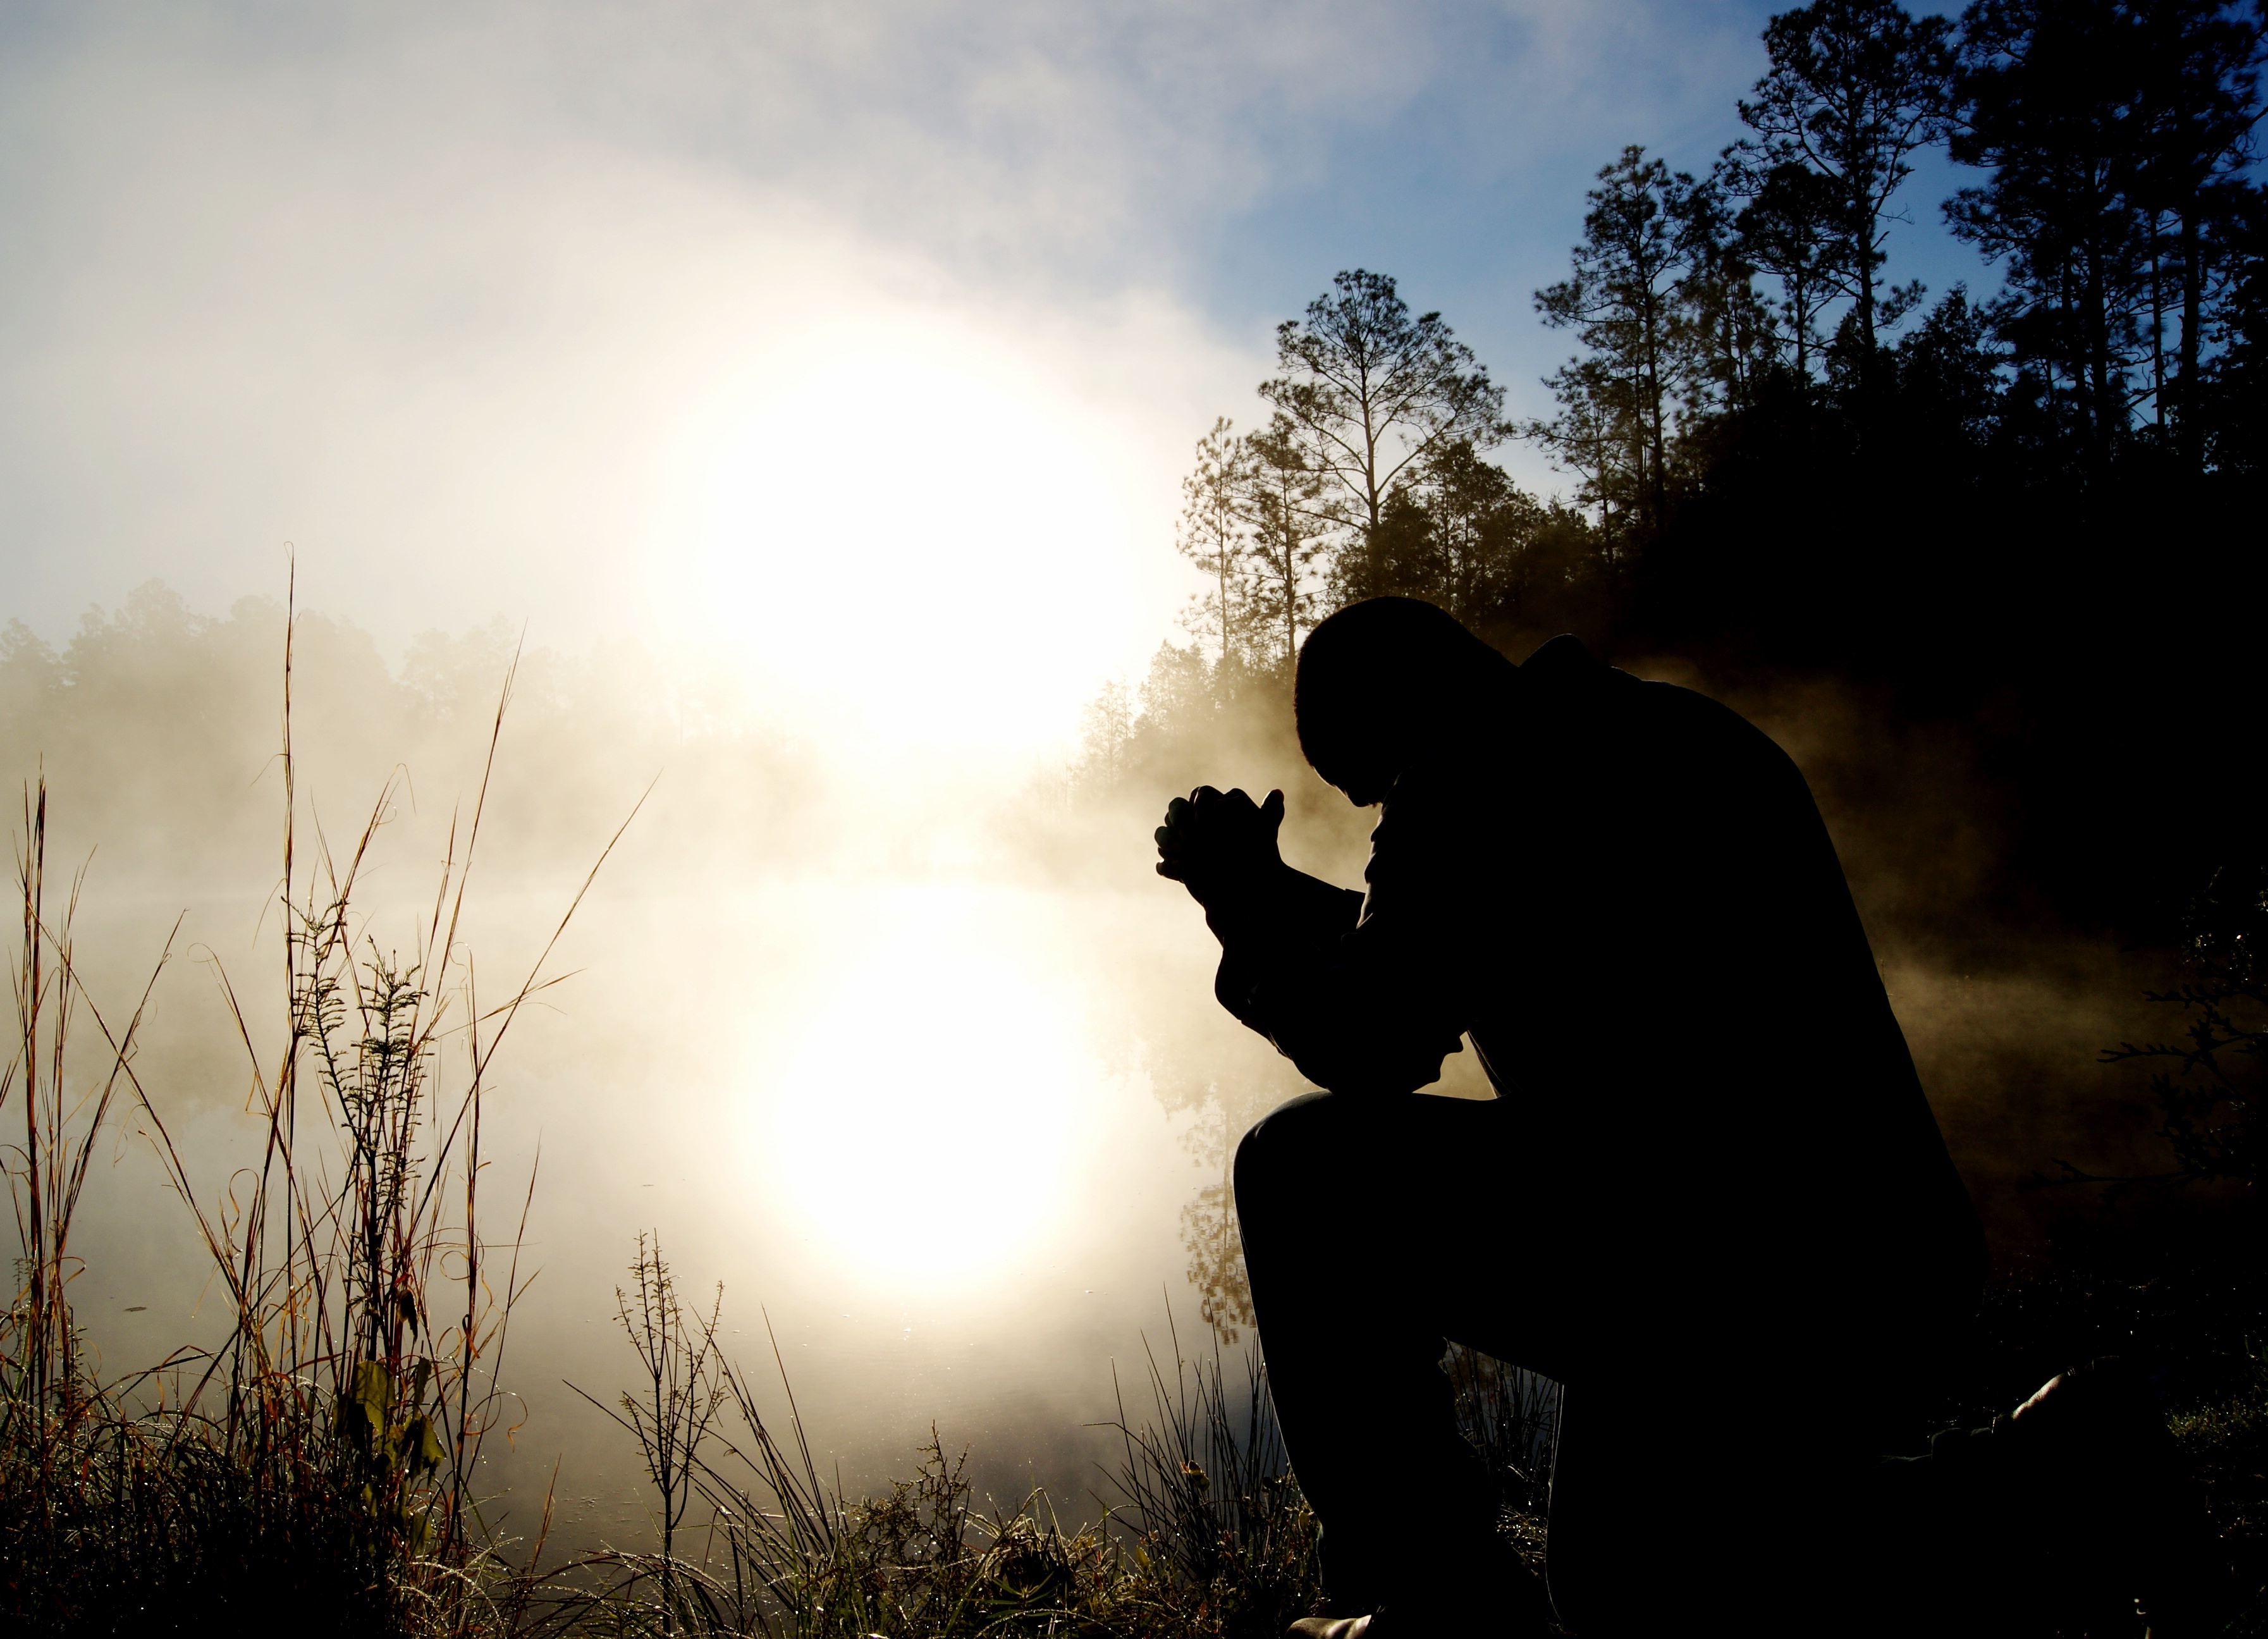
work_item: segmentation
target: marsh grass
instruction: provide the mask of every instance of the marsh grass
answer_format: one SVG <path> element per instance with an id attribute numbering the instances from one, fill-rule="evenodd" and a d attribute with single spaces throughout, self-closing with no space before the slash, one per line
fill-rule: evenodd
<path id="1" fill-rule="evenodd" d="M 1497 1489 L 1499 1531 L 1531 1570 L 1543 1572 L 1550 1482 L 1564 1391 L 1558 1383 L 1475 1350 L 1451 1344 L 1443 1365 L 1454 1387 L 1460 1429 L 1481 1455 Z"/>
<path id="2" fill-rule="evenodd" d="M 291 653 L 287 619 L 280 761 L 284 801 L 276 1023 L 266 1030 L 216 961 L 222 1000 L 244 1054 L 258 1160 L 221 1184 L 193 1177 L 134 1060 L 143 1005 L 114 1028 L 74 965 L 70 929 L 81 879 L 52 903 L 45 785 L 28 791 L 17 859 L 24 928 L 13 967 L 14 1053 L 0 1083 L 0 1117 L 23 1123 L 5 1169 L 21 1246 L 17 1294 L 0 1327 L 0 1619 L 11 1634 L 141 1632 L 264 1617 L 345 1633 L 460 1634 L 508 1628 L 521 1616 L 529 1579 L 505 1563 L 506 1539 L 478 1491 L 483 1444 L 512 1412 L 498 1380 L 512 1310 L 526 1287 L 519 1259 L 534 1179 L 493 1229 L 483 1200 L 483 1100 L 496 1056 L 526 1000 L 548 986 L 544 966 L 591 882 L 586 877 L 525 982 L 483 1005 L 458 932 L 512 682 L 504 681 L 478 794 L 461 829 L 453 822 L 436 894 L 408 954 L 379 945 L 357 898 L 362 873 L 395 799 L 390 781 L 348 849 L 302 845 L 291 735 Z M 70 1306 L 70 1231 L 98 1138 L 129 1102 L 207 1259 L 229 1328 L 217 1347 L 179 1350 L 157 1367 L 116 1382 L 97 1380 Z"/>
<path id="3" fill-rule="evenodd" d="M 1125 1503 L 1119 1517 L 1137 1564 L 1187 1632 L 1276 1635 L 1296 1617 L 1310 1613 L 1321 1593 L 1319 1530 L 1290 1470 L 1257 1352 L 1245 1353 L 1242 1384 L 1233 1385 L 1217 1337 L 1210 1355 L 1187 1361 L 1169 1318 L 1171 1379 L 1155 1352 L 1145 1347 L 1152 1416 L 1138 1431 L 1129 1422 L 1122 1393 L 1116 1423 L 1124 1457 L 1111 1480 Z"/>
<path id="4" fill-rule="evenodd" d="M 2228 1632 L 2252 1636 L 2268 1632 L 2268 1488 L 2262 1482 L 2268 1471 L 2268 1364 L 2257 1346 L 2246 1348 L 2239 1369 L 2213 1392 L 2176 1412 L 2169 1420 L 2169 1428 L 2203 1488 L 2213 1526 L 2220 1539 L 2225 1561 L 2230 1566 L 2238 1609 Z"/>
<path id="5" fill-rule="evenodd" d="M 747 1373 L 718 1348 L 718 1310 L 687 1312 L 657 1243 L 643 1238 L 617 1312 L 643 1372 L 639 1388 L 605 1411 L 637 1442 L 652 1488 L 657 1539 L 685 1541 L 679 1554 L 605 1550 L 539 1580 L 526 1629 L 549 1634 L 762 1635 L 770 1639 L 1016 1639 L 1049 1635 L 1273 1639 L 1292 1618 L 1312 1612 L 1319 1594 L 1316 1525 L 1285 1466 L 1262 1369 L 1252 1360 L 1236 1387 L 1221 1356 L 1191 1362 L 1174 1342 L 1172 1372 L 1149 1354 L 1150 1416 L 1137 1425 L 1119 1405 L 1120 1462 L 1100 1477 L 1103 1494 L 1086 1498 L 1094 1517 L 1067 1525 L 1045 1488 L 979 1507 L 965 1465 L 934 1429 L 907 1478 L 876 1497 L 852 1498 L 821 1474 L 776 1342 L 771 1362 L 785 1416 L 768 1416 Z M 689 1492 L 708 1514 L 700 1531 L 683 1531 L 683 1499 Z"/>

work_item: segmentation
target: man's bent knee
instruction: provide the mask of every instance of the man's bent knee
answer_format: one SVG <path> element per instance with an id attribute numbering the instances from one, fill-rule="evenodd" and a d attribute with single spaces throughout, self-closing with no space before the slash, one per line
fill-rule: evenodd
<path id="1" fill-rule="evenodd" d="M 1360 1132 L 1366 1102 L 1318 1089 L 1295 1097 L 1269 1113 L 1247 1132 L 1239 1144 L 1233 1167 L 1234 1192 L 1241 1214 L 1265 1210 L 1266 1200 L 1273 1192 L 1305 1189 L 1329 1180 L 1374 1154 L 1373 1141 Z"/>
<path id="2" fill-rule="evenodd" d="M 1279 1105 L 1252 1126 L 1239 1142 L 1235 1161 L 1236 1175 L 1241 1181 L 1249 1170 L 1258 1176 L 1272 1173 L 1285 1165 L 1296 1167 L 1311 1159 L 1334 1122 L 1335 1106 L 1345 1103 L 1326 1090 L 1310 1090 Z"/>

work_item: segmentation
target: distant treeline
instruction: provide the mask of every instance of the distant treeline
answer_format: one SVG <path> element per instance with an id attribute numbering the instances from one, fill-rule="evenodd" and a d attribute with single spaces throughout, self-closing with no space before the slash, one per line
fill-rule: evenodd
<path id="1" fill-rule="evenodd" d="M 1389 592 L 1435 600 L 1515 653 L 1564 629 L 1629 661 L 1676 655 L 1727 689 L 1826 673 L 1878 691 L 1897 721 L 1961 724 L 2007 790 L 2006 910 L 2128 928 L 2152 927 L 2222 863 L 2258 855 L 2257 713 L 2268 201 L 2253 174 L 2264 10 L 2205 0 L 1977 0 L 1957 19 L 1913 17 L 1890 0 L 1823 0 L 1770 20 L 1770 70 L 1738 107 L 1749 133 L 1696 174 L 1629 146 L 1600 171 L 1567 277 L 1534 293 L 1536 313 L 1579 349 L 1550 379 L 1554 416 L 1509 422 L 1503 389 L 1437 313 L 1413 315 L 1388 276 L 1355 269 L 1278 331 L 1278 373 L 1259 387 L 1266 425 L 1241 434 L 1223 417 L 1198 444 L 1178 543 L 1207 577 L 1187 616 L 1198 647 L 1162 653 L 1140 702 L 1116 693 L 1098 703 L 1091 754 L 1118 764 L 1131 739 L 1278 690 L 1300 636 L 1332 607 Z M 1990 300 L 1885 282 L 1885 253 L 1917 156 L 1936 146 L 1976 176 L 1940 206 L 1948 226 L 1999 269 L 2005 288 Z M 1572 504 L 1527 494 L 1487 454 L 1516 439 L 1540 446 L 1572 480 Z"/>
<path id="2" fill-rule="evenodd" d="M 723 875 L 752 858 L 806 861 L 843 846 L 837 801 L 815 749 L 752 714 L 727 680 L 669 665 L 631 643 L 600 646 L 575 657 L 520 646 L 501 620 L 453 635 L 432 630 L 412 639 L 397 667 L 355 625 L 301 609 L 292 625 L 291 715 L 298 790 L 319 828 L 350 836 L 384 789 L 403 825 L 426 816 L 417 848 L 439 847 L 453 809 L 477 792 L 500 696 L 512 679 L 497 787 L 484 812 L 485 880 L 523 874 L 541 882 L 586 867 L 610 827 L 664 768 L 670 773 L 641 815 L 642 844 L 615 860 L 609 880 L 697 868 Z M 147 583 L 112 611 L 90 610 L 64 641 L 51 644 L 18 620 L 0 624 L 0 764 L 13 781 L 44 780 L 55 801 L 56 846 L 68 853 L 100 845 L 99 893 L 225 895 L 250 890 L 257 904 L 277 866 L 286 609 L 264 597 L 242 598 L 223 616 L 199 615 L 162 583 Z"/>

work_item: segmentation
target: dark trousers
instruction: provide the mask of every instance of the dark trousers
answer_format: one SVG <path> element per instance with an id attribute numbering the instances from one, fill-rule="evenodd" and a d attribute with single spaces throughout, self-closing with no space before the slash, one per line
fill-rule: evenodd
<path id="1" fill-rule="evenodd" d="M 1236 1203 L 1263 1353 L 1290 1458 L 1324 1529 L 1325 1574 L 1340 1614 L 1378 1607 L 1500 1610 L 1487 1479 L 1454 1424 L 1452 1391 L 1440 1365 L 1446 1339 L 1559 1380 L 1567 1390 L 1550 1511 L 1549 1582 L 1561 1620 L 1587 1638 L 1697 1631 L 1703 1622 L 1753 1633 L 1838 1631 L 1820 1615 L 1854 1585 L 1845 1561 L 1868 1530 L 1856 1496 L 1873 1437 L 1835 1413 L 1869 1389 L 1849 1379 L 1846 1339 L 1800 1312 L 1711 1215 L 1710 1202 L 1633 1186 L 1626 1158 L 1572 1153 L 1508 1100 L 1358 1099 L 1316 1092 L 1282 1106 L 1245 1136 L 1235 1162 Z"/>

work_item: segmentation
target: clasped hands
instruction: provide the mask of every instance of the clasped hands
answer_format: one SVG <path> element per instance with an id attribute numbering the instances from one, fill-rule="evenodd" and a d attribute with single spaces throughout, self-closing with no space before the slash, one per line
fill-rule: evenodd
<path id="1" fill-rule="evenodd" d="M 1159 850 L 1158 875 L 1182 882 L 1209 914 L 1255 895 L 1285 870 L 1277 840 L 1285 813 L 1284 793 L 1274 789 L 1257 805 L 1242 788 L 1223 792 L 1207 785 L 1168 803 L 1163 824 L 1153 833 Z"/>

